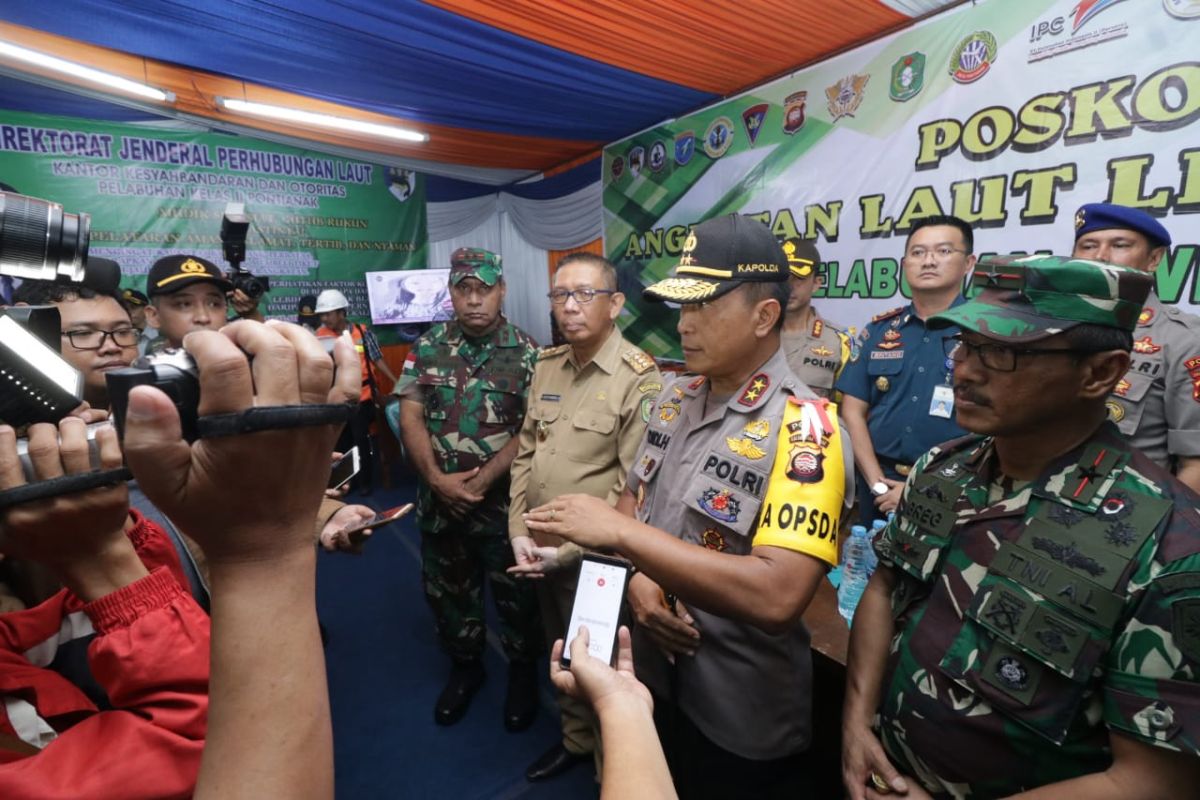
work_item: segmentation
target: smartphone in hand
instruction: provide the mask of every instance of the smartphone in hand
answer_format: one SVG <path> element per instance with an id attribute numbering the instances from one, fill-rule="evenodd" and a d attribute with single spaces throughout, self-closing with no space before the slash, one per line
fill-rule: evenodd
<path id="1" fill-rule="evenodd" d="M 360 469 L 360 459 L 358 447 L 356 445 L 343 455 L 332 467 L 328 489 L 335 489 L 339 488 L 356 475 Z"/>
<path id="2" fill-rule="evenodd" d="M 411 512 L 414 507 L 414 503 L 409 503 L 378 513 L 371 519 L 345 531 L 351 542 L 355 544 L 367 538 L 364 534 L 366 530 L 380 527 L 399 519 Z"/>
<path id="3" fill-rule="evenodd" d="M 612 666 L 620 616 L 631 568 L 627 562 L 586 552 L 582 557 L 576 591 L 561 660 L 563 668 L 570 668 L 570 644 L 578 634 L 580 625 L 586 625 L 589 632 L 588 654 Z"/>

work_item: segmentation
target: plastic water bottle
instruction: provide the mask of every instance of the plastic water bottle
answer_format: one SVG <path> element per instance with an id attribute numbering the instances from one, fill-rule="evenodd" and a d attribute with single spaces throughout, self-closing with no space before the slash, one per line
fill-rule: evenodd
<path id="1" fill-rule="evenodd" d="M 851 529 L 851 534 L 843 549 L 842 572 L 841 580 L 838 590 L 838 611 L 850 626 L 857 605 L 865 589 L 870 576 L 870 559 L 873 552 L 871 545 L 871 538 L 864 526 L 855 524 Z"/>
<path id="2" fill-rule="evenodd" d="M 867 549 L 868 576 L 872 575 L 878 565 L 878 556 L 873 546 L 878 539 L 883 528 L 888 524 L 888 520 L 884 519 L 874 519 L 869 537 L 870 545 Z"/>

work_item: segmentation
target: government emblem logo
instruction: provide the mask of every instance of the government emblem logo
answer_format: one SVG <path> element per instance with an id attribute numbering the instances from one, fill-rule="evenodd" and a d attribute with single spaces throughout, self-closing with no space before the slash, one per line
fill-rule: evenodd
<path id="1" fill-rule="evenodd" d="M 789 453 L 786 474 L 789 479 L 802 483 L 819 483 L 824 477 L 823 463 L 833 430 L 831 422 L 821 406 L 816 403 L 805 403 L 800 420 L 788 424 Z"/>
<path id="2" fill-rule="evenodd" d="M 1200 18 L 1200 0 L 1163 0 L 1163 5 L 1166 11 L 1172 16 L 1182 19 Z"/>
<path id="3" fill-rule="evenodd" d="M 974 82 L 987 73 L 996 59 L 997 51 L 997 43 L 993 34 L 986 31 L 977 31 L 964 38 L 952 52 L 949 68 L 950 76 L 958 83 L 966 84 Z"/>
<path id="4" fill-rule="evenodd" d="M 833 122 L 845 116 L 852 116 L 861 104 L 864 97 L 865 88 L 871 75 L 852 74 L 842 78 L 832 86 L 826 88 L 827 106 Z"/>
<path id="5" fill-rule="evenodd" d="M 807 91 L 799 91 L 787 96 L 784 102 L 783 125 L 784 133 L 789 135 L 794 134 L 804 126 L 806 119 L 805 114 Z"/>
<path id="6" fill-rule="evenodd" d="M 889 96 L 893 101 L 904 102 L 917 95 L 923 88 L 924 69 L 926 60 L 924 53 L 914 52 L 903 56 L 892 65 L 889 89 Z"/>
<path id="7" fill-rule="evenodd" d="M 675 138 L 674 149 L 674 160 L 677 165 L 683 166 L 690 162 L 695 151 L 695 135 L 693 131 L 689 130 L 677 134 Z"/>
<path id="8" fill-rule="evenodd" d="M 661 171 L 666 164 L 666 145 L 661 141 L 656 141 L 652 146 L 649 152 L 649 166 L 652 172 L 657 173 Z"/>
<path id="9" fill-rule="evenodd" d="M 645 150 L 643 146 L 639 145 L 631 150 L 628 155 L 628 162 L 630 173 L 635 178 L 639 176 L 645 161 Z"/>
<path id="10" fill-rule="evenodd" d="M 704 152 L 712 159 L 720 158 L 728 151 L 732 144 L 734 136 L 734 129 L 731 120 L 725 116 L 721 116 L 711 122 L 706 131 L 703 144 Z"/>
<path id="11" fill-rule="evenodd" d="M 611 166 L 611 172 L 613 180 L 615 181 L 620 179 L 624 172 L 625 164 L 623 156 L 615 156 L 612 161 Z"/>
<path id="12" fill-rule="evenodd" d="M 751 146 L 754 146 L 760 132 L 769 107 L 766 103 L 760 103 L 745 109 L 742 113 L 742 120 Z"/>
<path id="13" fill-rule="evenodd" d="M 736 522 L 740 513 L 740 501 L 732 496 L 731 490 L 725 489 L 718 490 L 714 488 L 705 489 L 697 501 L 701 509 L 715 519 L 729 523 Z"/>
<path id="14" fill-rule="evenodd" d="M 722 552 L 727 549 L 727 543 L 720 531 L 716 528 L 711 527 L 705 529 L 701 537 L 701 540 L 705 548 Z"/>

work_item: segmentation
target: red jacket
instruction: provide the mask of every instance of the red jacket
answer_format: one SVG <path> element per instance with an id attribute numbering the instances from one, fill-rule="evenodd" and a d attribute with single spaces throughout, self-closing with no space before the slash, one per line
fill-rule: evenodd
<path id="1" fill-rule="evenodd" d="M 0 615 L 0 741 L 0 770 L 0 799 L 19 800 L 38 798 L 160 798 L 191 797 L 197 777 L 206 728 L 209 668 L 209 619 L 182 586 L 186 586 L 173 546 L 157 526 L 133 512 L 135 524 L 129 535 L 151 575 L 86 605 L 65 589 L 32 609 Z M 93 676 L 109 697 L 113 710 L 100 711 L 86 695 L 60 674 L 47 667 L 61 643 L 93 633 L 97 634 L 88 647 L 88 660 Z M 34 755 L 15 752 L 13 737 L 43 749 Z"/>

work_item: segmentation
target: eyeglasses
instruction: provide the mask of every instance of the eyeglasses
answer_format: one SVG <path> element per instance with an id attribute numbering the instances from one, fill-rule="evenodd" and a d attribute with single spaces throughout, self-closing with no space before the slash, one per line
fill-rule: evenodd
<path id="1" fill-rule="evenodd" d="M 129 347 L 137 344 L 139 333 L 134 327 L 123 327 L 109 331 L 85 329 L 65 331 L 61 334 L 68 339 L 72 347 L 78 350 L 98 350 L 102 348 L 106 339 L 111 338 L 115 345 L 122 347 Z"/>
<path id="2" fill-rule="evenodd" d="M 930 253 L 934 254 L 936 260 L 940 261 L 944 261 L 950 258 L 954 253 L 966 253 L 966 250 L 954 248 L 949 246 L 941 246 L 931 249 L 917 246 L 907 252 L 906 257 L 916 260 L 922 260 Z"/>
<path id="3" fill-rule="evenodd" d="M 572 290 L 558 290 L 552 291 L 547 295 L 551 302 L 556 305 L 561 305 L 566 303 L 569 299 L 573 299 L 580 305 L 589 303 L 599 294 L 604 294 L 608 295 L 615 294 L 618 290 L 609 290 L 586 288 Z"/>
<path id="4" fill-rule="evenodd" d="M 946 356 L 956 363 L 964 363 L 971 354 L 977 354 L 984 367 L 999 372 L 1012 372 L 1016 370 L 1018 356 L 1064 355 L 1085 355 L 1101 351 L 1072 348 L 1042 348 L 1038 349 L 1014 348 L 1007 345 L 986 343 L 973 343 L 963 339 L 961 333 L 943 339 L 943 348 Z"/>

